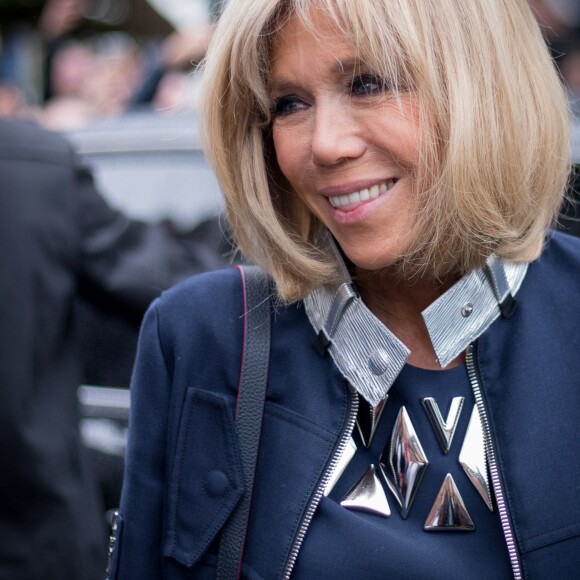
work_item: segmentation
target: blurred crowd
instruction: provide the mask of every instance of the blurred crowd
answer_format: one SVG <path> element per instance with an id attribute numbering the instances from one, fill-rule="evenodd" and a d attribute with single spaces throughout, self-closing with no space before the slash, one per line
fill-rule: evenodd
<path id="1" fill-rule="evenodd" d="M 219 11 L 220 1 L 210 0 L 3 0 L 0 4 L 0 116 L 33 118 L 46 127 L 57 130 L 72 130 L 82 127 L 96 118 L 117 115 L 131 110 L 148 108 L 161 112 L 173 112 L 194 108 L 199 79 L 195 69 L 204 55 L 211 35 L 212 23 Z"/>
<path id="2" fill-rule="evenodd" d="M 0 4 L 0 116 L 32 117 L 46 127 L 58 130 L 75 130 L 94 120 L 146 107 L 165 114 L 195 108 L 199 78 L 196 69 L 204 54 L 211 35 L 212 27 L 223 0 L 4 0 Z M 571 107 L 575 114 L 580 115 L 580 5 L 577 0 L 530 0 L 541 23 L 546 38 L 569 91 Z"/>
<path id="3" fill-rule="evenodd" d="M 78 129 L 99 117 L 106 117 L 145 108 L 168 114 L 195 107 L 199 76 L 196 72 L 211 36 L 212 23 L 219 13 L 221 0 L 3 0 L 0 4 L 0 116 L 33 118 L 46 127 L 58 130 Z M 544 33 L 569 91 L 572 110 L 580 115 L 580 4 L 577 0 L 530 0 L 542 25 Z"/>

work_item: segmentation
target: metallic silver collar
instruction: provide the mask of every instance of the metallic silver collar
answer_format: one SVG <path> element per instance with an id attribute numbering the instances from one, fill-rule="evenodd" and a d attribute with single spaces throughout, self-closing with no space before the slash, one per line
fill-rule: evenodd
<path id="1" fill-rule="evenodd" d="M 308 317 L 322 344 L 327 349 L 341 373 L 372 406 L 376 406 L 385 397 L 404 365 L 410 351 L 365 305 L 356 290 L 340 256 L 343 282 L 317 288 L 305 300 L 305 307 Z M 527 264 L 504 261 L 491 255 L 485 266 L 466 275 L 422 312 L 438 361 L 443 368 L 450 363 L 489 327 L 499 316 L 507 300 L 516 294 L 522 283 L 527 270 Z"/>

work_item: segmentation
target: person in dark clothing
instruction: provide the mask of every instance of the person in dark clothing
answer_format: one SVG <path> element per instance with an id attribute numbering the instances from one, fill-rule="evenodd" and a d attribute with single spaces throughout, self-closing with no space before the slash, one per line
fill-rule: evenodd
<path id="1" fill-rule="evenodd" d="M 79 435 L 77 389 L 83 378 L 75 305 L 79 296 L 93 304 L 109 304 L 119 316 L 135 323 L 158 292 L 188 274 L 222 266 L 227 260 L 200 242 L 188 245 L 161 226 L 137 222 L 110 208 L 94 187 L 92 177 L 65 139 L 27 122 L 0 120 L 0 279 L 0 539 L 0 580 L 101 580 L 104 574 L 106 546 L 105 520 L 93 476 Z"/>

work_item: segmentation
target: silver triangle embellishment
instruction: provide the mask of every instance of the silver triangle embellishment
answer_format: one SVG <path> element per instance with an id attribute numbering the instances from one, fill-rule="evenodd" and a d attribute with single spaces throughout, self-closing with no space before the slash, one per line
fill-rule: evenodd
<path id="1" fill-rule="evenodd" d="M 375 406 L 371 406 L 364 398 L 360 398 L 359 408 L 357 418 L 357 425 L 360 436 L 364 446 L 369 449 L 375 434 L 377 426 L 379 422 L 386 404 L 388 397 L 388 395 Z"/>
<path id="2" fill-rule="evenodd" d="M 383 487 L 377 475 L 375 466 L 371 465 L 365 474 L 357 484 L 350 490 L 341 503 L 343 507 L 354 510 L 363 511 L 387 517 L 391 515 L 389 504 Z"/>
<path id="3" fill-rule="evenodd" d="M 475 526 L 471 517 L 467 509 L 451 474 L 447 474 L 431 510 L 425 522 L 424 529 L 429 532 L 448 531 L 475 531 Z"/>
<path id="4" fill-rule="evenodd" d="M 487 467 L 483 431 L 478 410 L 476 404 L 474 406 L 466 433 L 459 457 L 459 462 L 468 477 L 486 504 L 489 510 L 493 513 L 494 509 Z"/>
<path id="5" fill-rule="evenodd" d="M 393 492 L 401 510 L 401 516 L 406 519 L 421 482 L 429 463 L 419 440 L 407 411 L 403 405 L 400 410 L 393 429 L 390 444 L 386 446 L 381 457 L 381 470 L 388 483 L 389 489 Z"/>
<path id="6" fill-rule="evenodd" d="M 422 403 L 432 426 L 443 453 L 447 454 L 450 449 L 451 445 L 457 426 L 464 402 L 464 397 L 453 397 L 446 421 L 444 421 L 438 405 L 434 398 L 429 397 L 422 399 Z"/>

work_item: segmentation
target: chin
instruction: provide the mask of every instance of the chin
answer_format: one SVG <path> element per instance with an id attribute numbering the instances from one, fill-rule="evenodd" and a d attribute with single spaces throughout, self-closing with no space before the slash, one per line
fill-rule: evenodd
<path id="1" fill-rule="evenodd" d="M 338 230 L 333 232 L 336 240 L 345 256 L 358 268 L 369 271 L 373 271 L 396 268 L 401 262 L 402 257 L 409 251 L 411 242 L 405 234 L 399 233 L 398 229 L 391 224 L 387 227 L 393 230 L 391 235 L 385 235 L 385 226 L 369 228 L 360 232 Z"/>
<path id="2" fill-rule="evenodd" d="M 352 252 L 347 249 L 343 248 L 343 251 L 349 260 L 356 268 L 368 271 L 376 271 L 395 268 L 400 259 L 401 254 L 390 253 L 380 252 L 382 253 L 372 252 L 356 251 Z"/>

